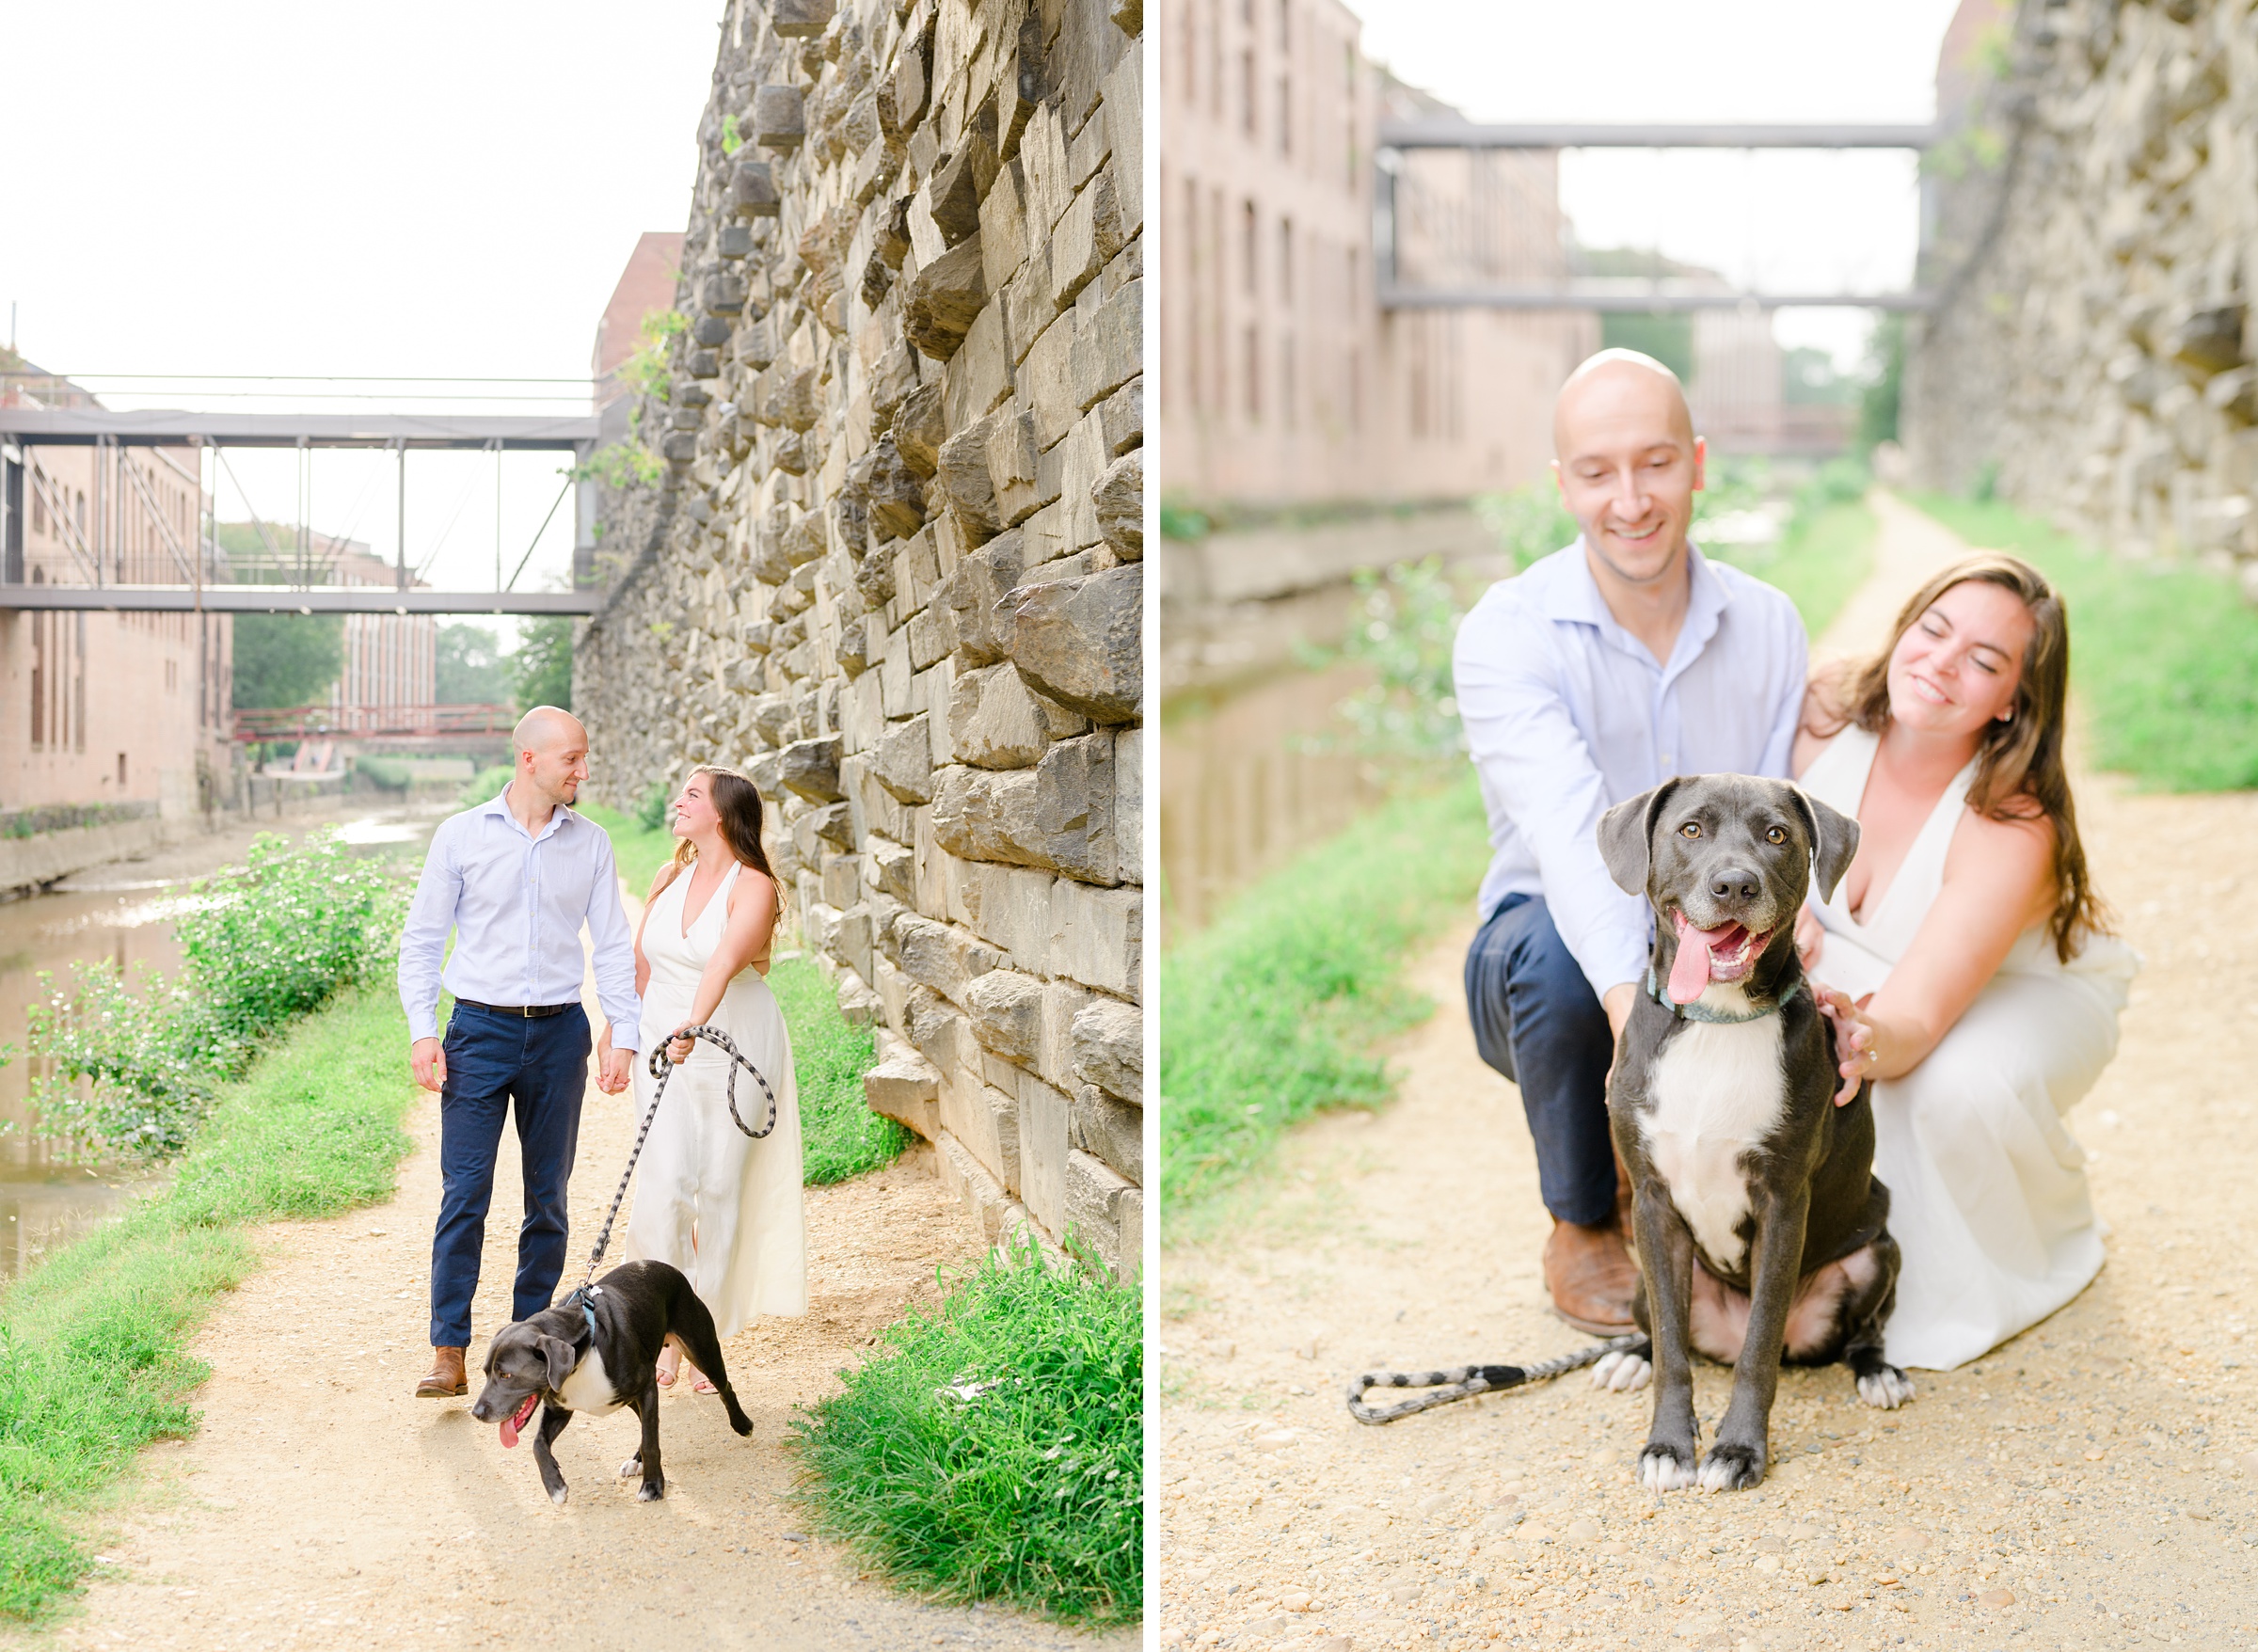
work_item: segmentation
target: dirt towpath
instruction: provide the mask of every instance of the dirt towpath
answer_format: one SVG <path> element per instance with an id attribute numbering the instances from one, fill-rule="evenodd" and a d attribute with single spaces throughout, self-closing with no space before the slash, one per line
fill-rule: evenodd
<path id="1" fill-rule="evenodd" d="M 1843 1369 L 1785 1373 L 1773 1419 L 1774 1469 L 1753 1493 L 1645 1495 L 1630 1479 L 1652 1396 L 1600 1393 L 1579 1374 L 1544 1388 L 1486 1397 L 1374 1430 L 1348 1419 L 1341 1390 L 1357 1371 L 1546 1357 L 1583 1342 L 1544 1311 L 1538 1261 L 1547 1226 L 1518 1094 L 1476 1057 L 1457 979 L 1471 925 L 1442 938 L 1414 972 L 1439 1009 L 1401 1045 L 1402 1099 L 1384 1114 L 1327 1116 L 1296 1132 L 1266 1190 L 1225 1241 L 1166 1255 L 1154 1505 L 1160 1556 L 1153 1615 L 1164 1645 L 1349 1649 L 1588 1643 L 1633 1646 L 2042 1648 L 2258 1645 L 2258 1342 L 2250 1329 L 2258 1221 L 2246 1192 L 2258 1154 L 2258 1104 L 2242 1067 L 2258 1042 L 2258 796 L 2147 797 L 2091 775 L 2080 784 L 2080 818 L 2101 885 L 2144 959 L 2114 1063 L 2067 1122 L 2088 1152 L 2094 1198 L 2109 1228 L 2107 1264 L 2092 1287 L 2061 1312 L 1959 1373 L 1915 1373 L 1919 1397 L 1898 1413 L 1861 1407 Z M 1960 548 L 1885 500 L 1884 574 Z M 1701 1368 L 1696 1403 L 1712 1433 L 1730 1372 Z"/>
<path id="2" fill-rule="evenodd" d="M 18 1633 L 9 1643 L 81 1648 L 416 1648 L 482 1646 L 829 1648 L 944 1646 L 1126 1650 L 1135 1635 L 1081 1636 L 1010 1611 L 930 1606 L 862 1574 L 851 1552 L 811 1540 L 787 1496 L 797 1469 L 787 1426 L 796 1407 L 820 1398 L 909 1304 L 936 1296 L 935 1268 L 974 1259 L 979 1246 L 920 1149 L 882 1171 L 807 1194 L 811 1309 L 803 1319 L 767 1321 L 724 1344 L 731 1377 L 756 1426 L 747 1440 L 730 1433 L 717 1399 L 676 1391 L 662 1402 L 668 1497 L 645 1505 L 615 1472 L 639 1438 L 632 1412 L 574 1422 L 556 1445 L 571 1501 L 551 1506 L 526 1447 L 504 1452 L 495 1428 L 471 1422 L 466 1401 L 414 1400 L 411 1387 L 427 1366 L 429 1246 L 437 1205 L 437 1099 L 423 1098 L 408 1120 L 416 1143 L 392 1202 L 328 1222 L 274 1224 L 258 1236 L 267 1264 L 219 1307 L 194 1346 L 215 1374 L 194 1399 L 203 1422 L 193 1440 L 151 1448 L 141 1484 L 126 1489 L 85 1608 L 46 1634 Z M 572 1196 L 571 1279 L 577 1279 L 633 1140 L 632 1104 L 588 1090 Z M 474 1314 L 473 1362 L 507 1315 L 521 1188 L 513 1133 L 505 1131 Z"/>

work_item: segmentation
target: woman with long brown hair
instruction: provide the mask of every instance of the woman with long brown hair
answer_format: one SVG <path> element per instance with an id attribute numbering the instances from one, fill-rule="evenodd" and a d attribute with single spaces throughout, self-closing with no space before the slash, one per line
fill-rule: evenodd
<path id="1" fill-rule="evenodd" d="M 2078 1295 L 2104 1259 L 2079 1149 L 2059 1121 L 2115 1054 L 2118 1021 L 2138 960 L 2107 930 L 2078 834 L 2063 752 L 2070 642 L 2063 605 L 2039 571 L 2013 557 L 1980 553 L 1936 575 L 1902 609 L 1889 647 L 1872 660 L 1814 683 L 1793 763 L 1805 790 L 1861 822 L 1859 850 L 1832 900 L 1806 908 L 1797 936 L 1806 965 L 1843 1033 L 1845 1079 L 1875 1079 L 1876 1174 L 1891 1192 L 1890 1226 L 1904 1257 L 1885 1352 L 1893 1364 L 1951 1370 L 2043 1318 Z"/>
<path id="2" fill-rule="evenodd" d="M 762 844 L 763 806 L 755 784 L 734 769 L 703 764 L 690 772 L 670 807 L 676 851 L 654 880 L 634 945 L 644 1049 L 664 1043 L 676 1064 L 638 1166 L 635 1201 L 627 1231 L 627 1256 L 666 1262 L 683 1272 L 726 1338 L 763 1315 L 799 1315 L 806 1310 L 802 1148 L 789 1039 L 782 1013 L 765 980 L 781 896 Z M 700 1023 L 720 1027 L 768 1079 L 775 1093 L 778 1118 L 771 1135 L 751 1140 L 730 1120 L 726 1097 L 727 1056 L 710 1043 L 676 1036 Z M 766 1101 L 740 1074 L 739 1111 L 755 1128 Z M 639 1108 L 648 1114 L 656 1082 L 640 1062 L 635 1073 Z M 671 1342 L 659 1362 L 661 1385 L 675 1382 L 680 1352 Z M 701 1375 L 696 1391 L 713 1391 Z"/>

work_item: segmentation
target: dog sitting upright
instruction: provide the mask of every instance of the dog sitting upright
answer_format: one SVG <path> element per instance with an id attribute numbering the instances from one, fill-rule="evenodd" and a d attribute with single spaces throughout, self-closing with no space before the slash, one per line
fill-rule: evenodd
<path id="1" fill-rule="evenodd" d="M 546 1488 L 554 1503 L 564 1504 L 568 1490 L 550 1448 L 576 1410 L 602 1416 L 628 1405 L 637 1411 L 643 1427 L 640 1451 L 620 1468 L 623 1478 L 640 1473 L 639 1501 L 663 1498 L 665 1485 L 660 1454 L 657 1358 L 667 1340 L 680 1344 L 691 1364 L 713 1382 L 735 1433 L 747 1436 L 753 1428 L 728 1380 L 712 1316 L 680 1271 L 661 1262 L 637 1261 L 621 1265 L 588 1290 L 496 1332 L 485 1359 L 486 1384 L 470 1410 L 475 1420 L 499 1422 L 502 1446 L 513 1447 L 537 1402 L 547 1402 L 533 1451 Z"/>
<path id="2" fill-rule="evenodd" d="M 1869 1084 L 1841 1107 L 1833 1039 L 1800 966 L 1793 926 L 1813 878 L 1828 897 L 1856 852 L 1858 825 L 1788 783 L 1732 774 L 1677 778 L 1605 812 L 1597 832 L 1604 864 L 1619 886 L 1648 897 L 1657 920 L 1649 973 L 1622 1033 L 1608 1095 L 1613 1137 L 1631 1181 L 1641 1282 L 1633 1315 L 1648 1338 L 1657 1387 L 1649 1438 L 1638 1463 L 1646 1488 L 1741 1489 L 1759 1483 L 1767 1469 L 1769 1416 L 1782 1361 L 1850 1364 L 1865 1403 L 1892 1408 L 1913 1396 L 1912 1385 L 1882 1355 L 1900 1257 L 1885 1227 L 1889 1193 L 1871 1172 L 1874 1139 Z M 1736 1367 L 1730 1400 L 1713 1446 L 1698 1466 L 1689 1347 Z M 1634 1351 L 1608 1356 L 1594 1371 L 1601 1386 L 1634 1390 L 1647 1378 L 1648 1361 Z"/>

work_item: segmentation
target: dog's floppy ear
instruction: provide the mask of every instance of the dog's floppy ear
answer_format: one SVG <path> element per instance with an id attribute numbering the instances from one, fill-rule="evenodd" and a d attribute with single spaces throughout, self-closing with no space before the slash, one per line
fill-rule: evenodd
<path id="1" fill-rule="evenodd" d="M 1597 828 L 1597 840 L 1605 866 L 1615 882 L 1628 893 L 1645 895 L 1650 867 L 1652 828 L 1662 805 L 1678 782 L 1675 778 L 1612 807 L 1603 814 Z"/>
<path id="2" fill-rule="evenodd" d="M 559 1390 L 576 1367 L 578 1360 L 573 1345 L 558 1338 L 544 1335 L 537 1340 L 536 1346 L 547 1362 L 547 1388 L 552 1391 Z"/>
<path id="3" fill-rule="evenodd" d="M 1829 900 L 1855 855 L 1861 834 L 1857 819 L 1843 815 L 1810 795 L 1798 786 L 1788 787 L 1808 824 L 1813 849 L 1813 882 L 1821 901 Z"/>

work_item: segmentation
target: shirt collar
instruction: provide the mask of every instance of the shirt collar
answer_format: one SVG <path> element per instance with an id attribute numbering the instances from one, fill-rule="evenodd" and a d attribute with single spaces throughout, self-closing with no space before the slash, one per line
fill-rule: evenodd
<path id="1" fill-rule="evenodd" d="M 492 800 L 472 812 L 479 815 L 499 817 L 523 834 L 523 829 L 510 810 L 507 802 L 507 784 Z M 541 834 L 531 840 L 537 842 L 561 830 L 566 820 L 579 818 L 568 805 L 559 805 L 553 811 Z"/>
<path id="2" fill-rule="evenodd" d="M 1592 625 L 1613 643 L 1649 661 L 1652 654 L 1616 621 L 1593 578 L 1583 537 L 1580 535 L 1560 561 L 1558 576 L 1548 581 L 1540 596 L 1548 619 Z M 1689 589 L 1688 608 L 1665 675 L 1674 675 L 1707 644 L 1715 633 L 1727 601 L 1725 586 L 1696 546 L 1688 540 Z"/>

